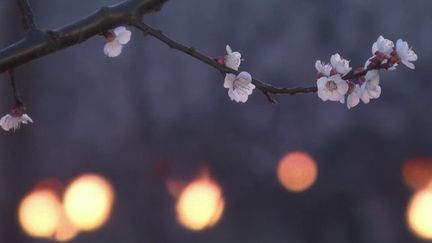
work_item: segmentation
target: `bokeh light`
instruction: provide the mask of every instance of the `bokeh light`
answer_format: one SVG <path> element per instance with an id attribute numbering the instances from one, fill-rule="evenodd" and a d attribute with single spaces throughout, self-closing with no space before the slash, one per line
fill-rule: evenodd
<path id="1" fill-rule="evenodd" d="M 295 192 L 302 192 L 310 188 L 315 182 L 317 177 L 318 171 L 316 163 L 313 158 L 309 155 L 303 152 L 293 152 L 289 153 L 280 160 L 277 170 L 277 176 L 279 181 L 284 188 L 290 191 Z"/>
<path id="2" fill-rule="evenodd" d="M 64 206 L 66 214 L 72 224 L 79 229 L 85 231 L 89 231 L 94 230 L 102 226 L 108 219 L 112 209 L 114 198 L 114 193 L 112 187 L 108 181 L 99 175 L 93 174 L 86 174 L 75 179 L 67 188 L 64 197 Z"/>
<path id="3" fill-rule="evenodd" d="M 220 220 L 224 210 L 225 203 L 221 186 L 207 176 L 204 176 L 195 180 L 186 186 L 181 192 L 176 205 L 177 217 L 178 221 L 185 227 L 192 230 L 197 231 L 214 226 Z"/>
<path id="4" fill-rule="evenodd" d="M 183 190 L 185 186 L 180 180 L 172 179 L 168 178 L 166 181 L 166 187 L 170 195 L 175 198 L 178 198 Z"/>
<path id="5" fill-rule="evenodd" d="M 426 186 L 431 182 L 432 178 L 432 159 L 428 158 L 420 157 L 412 158 L 406 161 L 403 166 L 402 171 L 403 179 L 405 183 L 413 189 L 416 190 L 420 189 Z"/>
<path id="6" fill-rule="evenodd" d="M 410 229 L 417 235 L 422 238 L 432 240 L 432 188 L 428 187 L 427 188 L 420 190 L 414 194 L 409 204 L 407 211 L 407 219 Z"/>
<path id="7" fill-rule="evenodd" d="M 78 235 L 79 231 L 76 227 L 72 225 L 68 218 L 67 218 L 65 213 L 63 209 L 58 226 L 53 237 L 56 241 L 63 242 L 69 241 L 76 237 Z"/>
<path id="8" fill-rule="evenodd" d="M 62 210 L 61 204 L 57 196 L 53 191 L 47 190 L 37 190 L 28 194 L 21 202 L 19 206 L 18 215 L 19 221 L 21 226 L 26 233 L 31 236 L 36 237 L 43 237 L 48 238 L 53 236 L 59 224 L 61 216 Z"/>

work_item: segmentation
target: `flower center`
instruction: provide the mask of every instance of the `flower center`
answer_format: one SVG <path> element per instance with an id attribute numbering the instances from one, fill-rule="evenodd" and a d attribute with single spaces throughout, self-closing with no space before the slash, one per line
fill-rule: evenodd
<path id="1" fill-rule="evenodd" d="M 107 42 L 111 42 L 115 40 L 116 37 L 114 32 L 112 31 L 106 31 L 108 32 L 104 32 L 103 34 Z"/>
<path id="2" fill-rule="evenodd" d="M 241 84 L 241 81 L 239 79 L 235 79 L 232 85 L 232 89 L 235 90 L 239 88 L 240 88 Z"/>
<path id="3" fill-rule="evenodd" d="M 393 64 L 399 64 L 401 63 L 401 59 L 397 52 L 395 50 L 391 53 L 390 62 Z"/>
<path id="4" fill-rule="evenodd" d="M 332 81 L 328 81 L 326 84 L 326 88 L 330 91 L 334 91 L 337 90 L 337 86 L 336 82 L 331 80 Z"/>
<path id="5" fill-rule="evenodd" d="M 23 106 L 16 106 L 18 107 L 13 107 L 9 112 L 10 115 L 14 117 L 20 117 L 24 114 L 25 110 L 25 107 Z"/>

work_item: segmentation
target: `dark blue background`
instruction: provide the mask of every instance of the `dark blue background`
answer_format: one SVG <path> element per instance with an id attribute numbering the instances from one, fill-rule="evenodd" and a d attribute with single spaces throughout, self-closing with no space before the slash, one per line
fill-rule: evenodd
<path id="1" fill-rule="evenodd" d="M 400 37 L 408 41 L 419 55 L 415 72 L 401 66 L 397 71 L 382 73 L 382 96 L 368 105 L 361 105 L 351 110 L 336 102 L 323 102 L 314 94 L 277 98 L 281 104 L 272 107 L 259 92 L 255 92 L 247 104 L 237 104 L 230 101 L 222 84 L 223 78 L 217 71 L 134 30 L 131 41 L 118 58 L 110 59 L 103 55 L 104 39 L 96 37 L 84 43 L 32 62 L 16 70 L 23 97 L 35 122 L 14 133 L 0 132 L 0 242 L 39 242 L 24 235 L 17 222 L 16 211 L 20 199 L 40 180 L 51 176 L 66 182 L 83 172 L 99 172 L 107 176 L 114 185 L 117 193 L 116 204 L 110 222 L 102 229 L 93 233 L 80 235 L 74 242 L 177 242 L 241 242 L 258 243 L 273 242 L 342 243 L 346 242 L 391 243 L 421 242 L 406 229 L 405 210 L 411 192 L 401 181 L 401 166 L 410 156 L 432 156 L 431 72 L 432 46 L 432 1 L 422 0 L 265 0 L 170 0 L 159 13 L 145 16 L 144 21 L 177 40 L 214 57 L 224 54 L 226 43 L 241 52 L 246 60 L 241 67 L 261 80 L 284 86 L 310 86 L 315 84 L 315 59 L 328 60 L 336 51 L 352 61 L 353 66 L 362 66 L 371 53 L 370 48 L 379 35 L 395 40 Z M 225 192 L 226 208 L 223 218 L 215 228 L 199 233 L 192 233 L 179 226 L 175 219 L 174 201 L 167 192 L 164 178 L 155 173 L 154 166 L 161 160 L 169 160 L 171 176 L 188 180 L 194 178 L 203 164 L 208 165 L 214 178 L 220 182 Z M 319 168 L 319 177 L 313 188 L 302 194 L 289 194 L 277 182 L 275 172 L 278 161 L 285 153 L 295 150 L 306 151 L 316 158 Z M 34 0 L 33 5 L 38 26 L 44 29 L 60 27 L 87 15 L 100 7 L 118 2 L 114 0 Z M 7 46 L 24 35 L 14 0 L 0 1 L 0 46 Z M 0 77 L 1 112 L 6 114 L 12 102 L 7 76 L 3 73 Z"/>

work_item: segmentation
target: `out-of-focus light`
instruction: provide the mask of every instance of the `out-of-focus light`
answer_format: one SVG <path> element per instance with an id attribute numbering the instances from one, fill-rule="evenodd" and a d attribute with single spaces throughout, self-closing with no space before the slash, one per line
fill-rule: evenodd
<path id="1" fill-rule="evenodd" d="M 52 237 L 56 230 L 59 224 L 62 211 L 61 204 L 56 194 L 49 190 L 36 190 L 27 195 L 21 202 L 19 206 L 18 215 L 20 224 L 24 231 L 29 235 L 35 237 L 42 237 L 47 238 Z"/>
<path id="2" fill-rule="evenodd" d="M 404 182 L 413 189 L 416 190 L 420 189 L 426 186 L 431 182 L 432 178 L 432 159 L 419 157 L 417 158 L 412 158 L 405 162 L 402 169 L 402 173 Z"/>
<path id="3" fill-rule="evenodd" d="M 68 218 L 66 216 L 64 211 L 63 211 L 57 228 L 53 237 L 56 241 L 62 242 L 66 242 L 71 240 L 77 236 L 79 232 L 79 231 L 76 227 L 72 225 Z"/>
<path id="4" fill-rule="evenodd" d="M 213 226 L 220 220 L 224 210 L 225 203 L 221 186 L 207 176 L 195 180 L 186 186 L 181 192 L 176 205 L 177 217 L 178 221 L 185 227 L 192 230 L 197 231 Z"/>
<path id="5" fill-rule="evenodd" d="M 102 226 L 108 219 L 111 212 L 114 199 L 114 193 L 112 187 L 108 181 L 99 175 L 91 174 L 86 174 L 75 179 L 67 188 L 64 197 L 64 206 L 66 215 L 72 224 L 77 228 L 84 231 L 89 231 L 94 230 Z"/>
<path id="6" fill-rule="evenodd" d="M 293 152 L 289 153 L 280 160 L 277 170 L 277 176 L 279 181 L 284 188 L 290 191 L 295 192 L 302 192 L 310 188 L 316 180 L 318 172 L 316 163 L 312 157 L 307 154 L 303 152 Z"/>
<path id="7" fill-rule="evenodd" d="M 174 179 L 167 179 L 166 184 L 167 189 L 170 195 L 174 198 L 178 198 L 185 186 L 181 181 Z"/>
<path id="8" fill-rule="evenodd" d="M 432 240 L 432 188 L 429 187 L 421 190 L 415 193 L 410 202 L 407 211 L 407 220 L 410 228 L 415 234 L 424 239 Z"/>

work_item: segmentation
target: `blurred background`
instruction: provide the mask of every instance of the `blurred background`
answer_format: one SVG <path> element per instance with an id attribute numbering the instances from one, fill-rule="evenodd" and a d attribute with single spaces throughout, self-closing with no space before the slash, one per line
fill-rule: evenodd
<path id="1" fill-rule="evenodd" d="M 299 0 L 250 0 L 236 1 L 170 0 L 159 13 L 145 16 L 144 21 L 176 40 L 215 57 L 224 55 L 226 43 L 244 55 L 242 68 L 261 80 L 282 86 L 312 86 L 315 82 L 314 60 L 327 60 L 336 52 L 349 59 L 354 67 L 361 66 L 371 55 L 371 46 L 380 34 L 395 41 L 399 38 L 407 40 L 419 56 L 415 72 L 402 66 L 395 71 L 382 73 L 382 96 L 367 105 L 361 104 L 351 110 L 337 102 L 323 102 L 314 94 L 278 98 L 279 105 L 271 106 L 262 94 L 256 91 L 245 105 L 231 102 L 222 84 L 224 79 L 217 71 L 134 30 L 131 41 L 118 58 L 108 58 L 103 53 L 104 39 L 99 37 L 19 67 L 16 76 L 29 114 L 35 122 L 15 132 L 0 131 L 0 242 L 37 242 L 68 241 L 81 243 L 114 242 L 257 242 L 335 243 L 344 242 L 393 243 L 424 242 L 432 238 L 432 193 L 428 186 L 432 173 L 432 114 L 430 110 L 432 85 L 430 81 L 432 56 L 431 0 L 333 0 L 327 1 Z M 101 7 L 119 2 L 115 0 L 38 0 L 32 1 L 38 26 L 43 29 L 54 29 L 86 16 Z M 15 1 L 0 1 L 0 46 L 5 47 L 24 35 Z M 7 74 L 0 75 L 1 113 L 6 113 L 13 103 Z"/>

